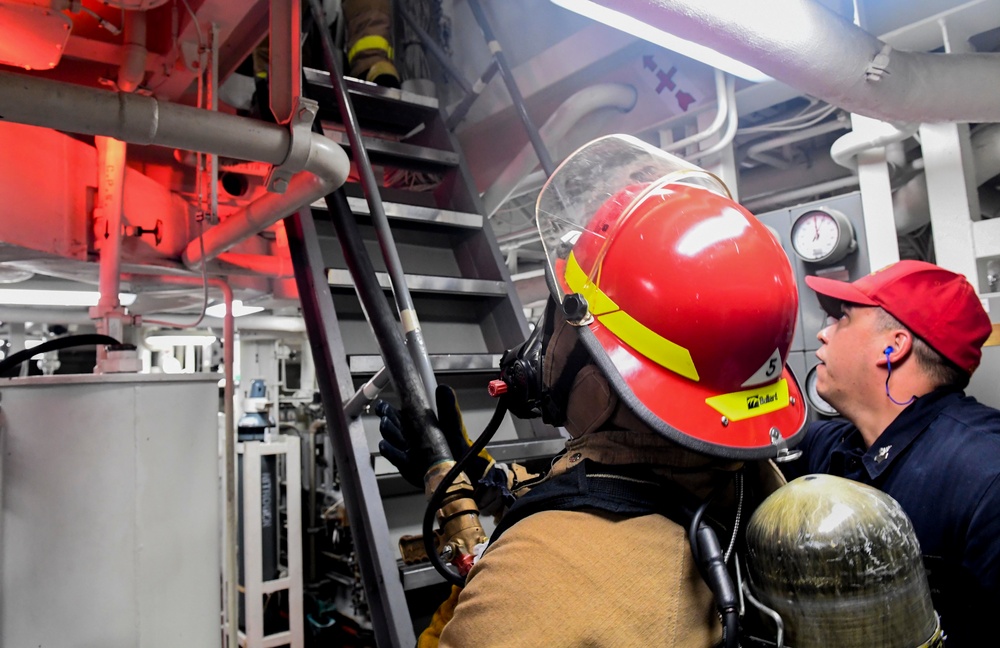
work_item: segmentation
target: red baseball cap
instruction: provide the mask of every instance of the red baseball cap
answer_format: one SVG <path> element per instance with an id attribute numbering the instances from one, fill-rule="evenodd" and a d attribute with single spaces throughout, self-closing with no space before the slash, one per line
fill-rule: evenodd
<path id="1" fill-rule="evenodd" d="M 850 283 L 813 276 L 806 276 L 806 284 L 818 294 L 843 302 L 883 308 L 939 353 L 970 374 L 979 366 L 982 357 L 981 347 L 992 332 L 992 324 L 977 294 L 965 277 L 930 263 L 912 260 L 902 260 Z"/>

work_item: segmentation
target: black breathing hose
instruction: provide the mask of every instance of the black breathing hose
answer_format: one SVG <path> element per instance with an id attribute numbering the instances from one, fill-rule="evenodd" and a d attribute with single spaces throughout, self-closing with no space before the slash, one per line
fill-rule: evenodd
<path id="1" fill-rule="evenodd" d="M 10 377 L 6 375 L 10 370 L 38 354 L 72 347 L 94 345 L 121 345 L 120 341 L 108 336 L 100 334 L 81 334 L 52 339 L 30 349 L 24 349 L 0 361 L 0 377 Z"/>
<path id="2" fill-rule="evenodd" d="M 696 565 L 713 595 L 717 609 L 722 617 L 723 629 L 723 647 L 728 648 L 737 648 L 739 636 L 739 616 L 737 592 L 727 568 L 723 552 L 716 533 L 709 525 L 702 521 L 709 506 L 728 484 L 727 482 L 715 490 L 699 507 L 695 513 L 688 529 L 688 538 Z"/>
<path id="3" fill-rule="evenodd" d="M 433 527 L 435 514 L 441 506 L 447 490 L 464 468 L 471 458 L 479 454 L 496 433 L 507 411 L 506 396 L 500 396 L 494 413 L 481 435 L 463 456 L 449 471 L 438 485 L 430 499 L 424 514 L 422 531 L 425 550 L 434 568 L 450 583 L 459 587 L 465 587 L 465 577 L 449 570 L 438 554 Z"/>

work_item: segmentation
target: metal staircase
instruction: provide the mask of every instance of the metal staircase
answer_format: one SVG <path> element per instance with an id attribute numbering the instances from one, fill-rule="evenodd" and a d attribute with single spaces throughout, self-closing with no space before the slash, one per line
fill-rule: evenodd
<path id="1" fill-rule="evenodd" d="M 497 374 L 500 354 L 523 341 L 529 330 L 504 262 L 457 144 L 435 99 L 347 79 L 345 85 L 361 127 L 362 141 L 373 166 L 382 178 L 404 178 L 403 186 L 379 188 L 414 309 L 418 312 L 427 355 L 436 380 L 455 387 L 470 436 L 477 436 L 495 407 L 486 392 L 486 383 Z M 425 496 L 404 482 L 392 466 L 377 455 L 378 421 L 374 416 L 350 416 L 342 405 L 382 369 L 385 350 L 369 318 L 378 316 L 359 299 L 358 263 L 343 250 L 353 228 L 370 259 L 375 280 L 391 306 L 391 270 L 383 259 L 376 224 L 359 185 L 349 183 L 339 200 L 320 201 L 285 220 L 295 273 L 332 440 L 323 450 L 335 461 L 376 641 L 379 646 L 414 645 L 414 634 L 405 592 L 443 581 L 429 565 L 403 566 L 396 545 L 399 536 L 418 533 Z M 538 422 L 507 419 L 489 448 L 498 461 L 552 456 L 564 445 L 557 431 Z M 327 72 L 304 69 L 305 94 L 320 103 L 318 118 L 326 135 L 351 150 L 351 143 L 336 105 L 335 86 Z M 396 397 L 391 384 L 381 396 L 392 402 Z M 416 178 L 419 186 L 408 188 L 406 180 Z"/>

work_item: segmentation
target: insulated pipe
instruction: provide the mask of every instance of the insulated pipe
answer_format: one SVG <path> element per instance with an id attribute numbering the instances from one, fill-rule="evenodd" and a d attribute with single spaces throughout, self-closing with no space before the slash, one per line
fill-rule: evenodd
<path id="1" fill-rule="evenodd" d="M 236 244 L 251 237 L 301 208 L 315 201 L 339 187 L 345 182 L 350 170 L 350 162 L 342 148 L 324 136 L 312 132 L 311 147 L 304 171 L 293 176 L 283 194 L 268 193 L 249 204 L 218 225 L 206 231 L 203 236 L 205 260 L 209 260 Z M 195 238 L 188 245 L 183 254 L 183 262 L 189 268 L 196 268 L 202 260 L 201 244 Z"/>
<path id="2" fill-rule="evenodd" d="M 165 102 L 133 93 L 114 92 L 4 71 L 0 71 L 0 118 L 13 122 L 50 128 L 71 133 L 107 136 L 133 144 L 152 145 L 211 153 L 239 159 L 281 164 L 287 156 L 291 145 L 291 136 L 288 128 L 262 121 Z"/>
<path id="3" fill-rule="evenodd" d="M 714 155 L 722 151 L 731 145 L 736 135 L 738 128 L 738 116 L 735 98 L 735 86 L 733 78 L 728 80 L 727 89 L 729 109 L 727 113 L 728 120 L 724 131 L 717 142 L 711 145 L 709 148 L 696 151 L 684 157 L 689 161 L 692 162 Z"/>
<path id="4" fill-rule="evenodd" d="M 339 52 L 335 48 L 329 30 L 320 29 L 320 33 L 324 60 L 334 91 L 340 113 L 348 135 L 352 153 L 376 232 L 380 247 L 386 266 L 399 315 L 405 331 L 407 348 L 423 382 L 423 387 L 426 391 L 425 397 L 435 392 L 437 383 L 429 359 L 418 317 L 410 294 L 392 232 L 381 199 L 379 187 L 361 137 L 361 130 L 348 93 L 340 64 Z M 321 0 L 310 0 L 311 13 L 318 24 L 325 24 Z M 397 388 L 403 393 L 405 386 L 396 381 Z M 368 320 L 375 326 L 371 316 Z"/>
<path id="5" fill-rule="evenodd" d="M 544 147 L 547 142 L 557 142 L 564 138 L 581 118 L 594 111 L 607 108 L 613 108 L 622 112 L 628 112 L 635 106 L 638 96 L 636 89 L 630 85 L 618 84 L 600 84 L 580 90 L 567 99 L 549 118 L 537 133 Z M 514 192 L 520 182 L 539 162 L 533 145 L 526 144 L 482 196 L 485 212 L 488 218 L 493 216 L 499 208 Z"/>
<path id="6" fill-rule="evenodd" d="M 248 254 L 227 252 L 218 255 L 217 260 L 227 264 L 241 268 L 253 273 L 271 278 L 280 279 L 294 278 L 294 270 L 288 257 L 277 254 Z"/>
<path id="7" fill-rule="evenodd" d="M 485 37 L 489 48 L 498 66 L 499 71 L 511 97 L 513 105 L 524 126 L 530 141 L 547 176 L 551 176 L 556 170 L 549 153 L 527 111 L 525 103 L 502 48 L 497 40 L 478 0 L 467 0 L 468 5 Z"/>
<path id="8" fill-rule="evenodd" d="M 818 3 L 810 0 L 748 0 L 724 3 L 687 0 L 594 0 L 597 4 L 639 20 L 747 64 L 793 88 L 849 111 L 884 121 L 911 122 L 1000 122 L 1000 107 L 995 90 L 1000 84 L 1000 54 L 941 54 L 898 51 Z"/>
<path id="9" fill-rule="evenodd" d="M 752 213 L 764 212 L 774 206 L 791 203 L 802 199 L 816 196 L 820 194 L 832 192 L 857 186 L 859 181 L 856 175 L 851 175 L 815 185 L 756 197 L 750 197 L 740 203 Z"/>
<path id="10" fill-rule="evenodd" d="M 134 94 L 112 92 L 0 71 L 0 119 L 76 133 L 108 136 L 125 142 L 197 151 L 240 159 L 279 164 L 284 162 L 291 149 L 291 134 L 287 128 L 275 124 L 164 102 Z M 304 171 L 293 177 L 285 194 L 268 194 L 204 235 L 206 260 L 274 223 L 343 184 L 349 172 L 350 164 L 345 152 L 329 139 L 313 132 Z M 198 241 L 191 241 L 183 256 L 185 264 L 192 268 L 202 261 Z"/>
<path id="11" fill-rule="evenodd" d="M 197 151 L 240 159 L 279 164 L 284 162 L 291 148 L 291 135 L 288 129 L 275 124 L 164 102 L 134 94 L 112 92 L 0 71 L 0 119 L 76 133 L 108 136 L 125 142 Z M 342 148 L 321 135 L 311 133 L 310 148 L 304 170 L 310 173 L 300 173 L 293 177 L 285 194 L 264 196 L 232 218 L 204 233 L 206 260 L 263 229 L 342 184 L 349 173 L 349 162 Z M 193 267 L 200 263 L 201 254 L 197 241 L 191 241 L 183 256 L 186 266 Z"/>

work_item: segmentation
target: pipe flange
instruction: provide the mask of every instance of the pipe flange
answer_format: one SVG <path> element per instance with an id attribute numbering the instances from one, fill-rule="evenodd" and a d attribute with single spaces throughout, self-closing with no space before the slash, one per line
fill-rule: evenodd
<path id="1" fill-rule="evenodd" d="M 289 125 L 290 129 L 291 142 L 287 156 L 281 164 L 273 167 L 267 176 L 266 185 L 268 190 L 277 193 L 284 193 L 292 176 L 302 171 L 305 167 L 311 151 L 312 131 L 312 124 L 318 112 L 318 102 L 301 96 L 296 98 L 293 105 L 292 118 Z"/>

